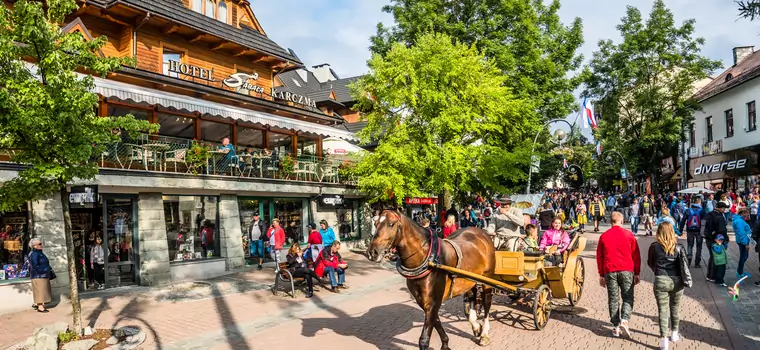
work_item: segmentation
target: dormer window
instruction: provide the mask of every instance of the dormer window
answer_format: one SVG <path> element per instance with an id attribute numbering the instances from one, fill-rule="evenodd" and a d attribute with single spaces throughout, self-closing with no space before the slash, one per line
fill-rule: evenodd
<path id="1" fill-rule="evenodd" d="M 229 19 L 229 15 L 228 6 L 225 1 L 219 0 L 191 0 L 192 2 L 191 6 L 193 11 L 203 14 L 210 18 L 213 18 L 225 23 L 230 23 Z"/>
<path id="2" fill-rule="evenodd" d="M 205 12 L 206 16 L 211 18 L 215 18 L 215 8 L 216 8 L 215 4 L 213 0 L 206 0 L 205 4 L 206 4 Z"/>
<path id="3" fill-rule="evenodd" d="M 725 77 L 725 81 L 727 82 L 730 81 L 733 77 L 734 76 L 730 73 Z"/>

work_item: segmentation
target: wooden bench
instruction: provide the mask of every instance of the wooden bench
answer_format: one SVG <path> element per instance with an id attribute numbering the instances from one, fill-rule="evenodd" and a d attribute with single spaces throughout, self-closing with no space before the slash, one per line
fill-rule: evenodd
<path id="1" fill-rule="evenodd" d="M 287 267 L 287 262 L 280 262 L 276 271 L 275 272 L 275 282 L 273 286 L 273 292 L 276 296 L 279 291 L 281 283 L 285 284 L 285 286 L 290 288 L 284 290 L 286 291 L 290 289 L 292 298 L 296 299 L 296 286 L 302 286 L 305 282 L 305 277 L 294 277 L 290 271 Z M 314 264 L 312 259 L 307 259 L 308 268 L 312 269 L 314 268 Z"/>

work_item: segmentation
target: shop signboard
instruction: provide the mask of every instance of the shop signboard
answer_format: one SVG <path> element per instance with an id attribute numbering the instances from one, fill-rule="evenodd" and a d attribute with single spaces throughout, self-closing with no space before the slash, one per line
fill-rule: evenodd
<path id="1" fill-rule="evenodd" d="M 231 88 L 236 89 L 236 92 L 247 95 L 251 92 L 258 93 L 264 93 L 264 88 L 260 86 L 252 84 L 250 81 L 257 81 L 260 75 L 256 72 L 250 74 L 239 72 L 230 75 L 230 76 L 222 81 L 224 85 Z"/>
<path id="2" fill-rule="evenodd" d="M 97 187 L 93 186 L 79 186 L 77 187 L 72 187 L 69 196 L 69 202 L 74 204 L 78 204 L 82 205 L 87 204 L 93 204 L 98 202 L 98 192 Z"/>
<path id="3" fill-rule="evenodd" d="M 326 205 L 335 206 L 343 205 L 345 203 L 345 199 L 343 195 L 325 195 L 327 196 L 322 196 L 321 200 L 322 204 Z"/>
<path id="4" fill-rule="evenodd" d="M 737 178 L 757 174 L 757 160 L 758 154 L 753 151 L 748 149 L 744 149 L 689 160 L 689 167 L 692 178 L 689 182 L 695 182 L 726 179 L 729 178 Z"/>
<path id="5" fill-rule="evenodd" d="M 405 203 L 411 205 L 429 205 L 438 204 L 438 198 L 418 198 L 414 197 L 416 198 L 405 198 Z"/>
<path id="6" fill-rule="evenodd" d="M 662 174 L 670 174 L 674 173 L 675 170 L 672 157 L 666 157 L 661 160 L 661 170 Z"/>
<path id="7" fill-rule="evenodd" d="M 272 89 L 272 96 L 277 99 L 295 103 L 304 106 L 315 108 L 317 108 L 315 100 L 305 96 L 287 91 L 278 90 L 276 89 Z"/>
<path id="8" fill-rule="evenodd" d="M 214 77 L 214 67 L 209 70 L 192 65 L 183 63 L 177 61 L 169 60 L 168 63 L 169 64 L 168 69 L 169 72 L 193 77 L 211 82 L 215 82 L 216 80 Z"/>

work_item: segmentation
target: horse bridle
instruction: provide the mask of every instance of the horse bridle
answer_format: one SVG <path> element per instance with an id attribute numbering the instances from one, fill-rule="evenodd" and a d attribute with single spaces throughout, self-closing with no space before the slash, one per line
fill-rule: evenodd
<path id="1" fill-rule="evenodd" d="M 435 234 L 431 232 L 429 251 L 427 256 L 420 266 L 411 269 L 404 267 L 402 263 L 416 255 L 421 251 L 425 251 L 422 247 L 407 257 L 402 257 L 399 255 L 400 259 L 396 261 L 396 267 L 398 272 L 404 277 L 408 279 L 418 279 L 427 276 L 430 272 L 429 262 L 433 261 L 437 261 L 440 254 L 440 242 Z M 398 219 L 393 225 L 397 225 L 392 235 L 391 245 L 390 248 L 396 247 L 398 243 L 397 241 L 399 232 L 401 227 L 401 217 L 394 213 Z M 434 246 L 438 246 L 436 252 L 433 252 Z M 435 241 L 439 242 L 436 245 Z"/>

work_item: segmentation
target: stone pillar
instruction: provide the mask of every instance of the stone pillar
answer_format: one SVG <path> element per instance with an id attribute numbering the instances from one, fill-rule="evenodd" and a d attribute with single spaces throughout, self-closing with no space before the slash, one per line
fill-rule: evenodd
<path id="1" fill-rule="evenodd" d="M 242 233 L 237 196 L 233 195 L 221 195 L 219 203 L 219 238 L 220 254 L 226 261 L 226 269 L 229 270 L 244 266 L 244 255 L 242 239 Z"/>
<path id="2" fill-rule="evenodd" d="M 50 196 L 32 203 L 32 211 L 35 237 L 42 239 L 43 243 L 43 251 L 48 258 L 57 278 L 51 282 L 54 295 L 69 295 L 69 286 L 68 265 L 63 214 L 60 199 L 60 193 L 57 192 Z"/>
<path id="3" fill-rule="evenodd" d="M 164 214 L 163 200 L 161 193 L 140 193 L 138 204 L 138 236 L 139 240 L 140 278 L 141 285 L 152 286 L 166 284 L 171 282 L 171 277 L 168 250 L 168 245 Z"/>

